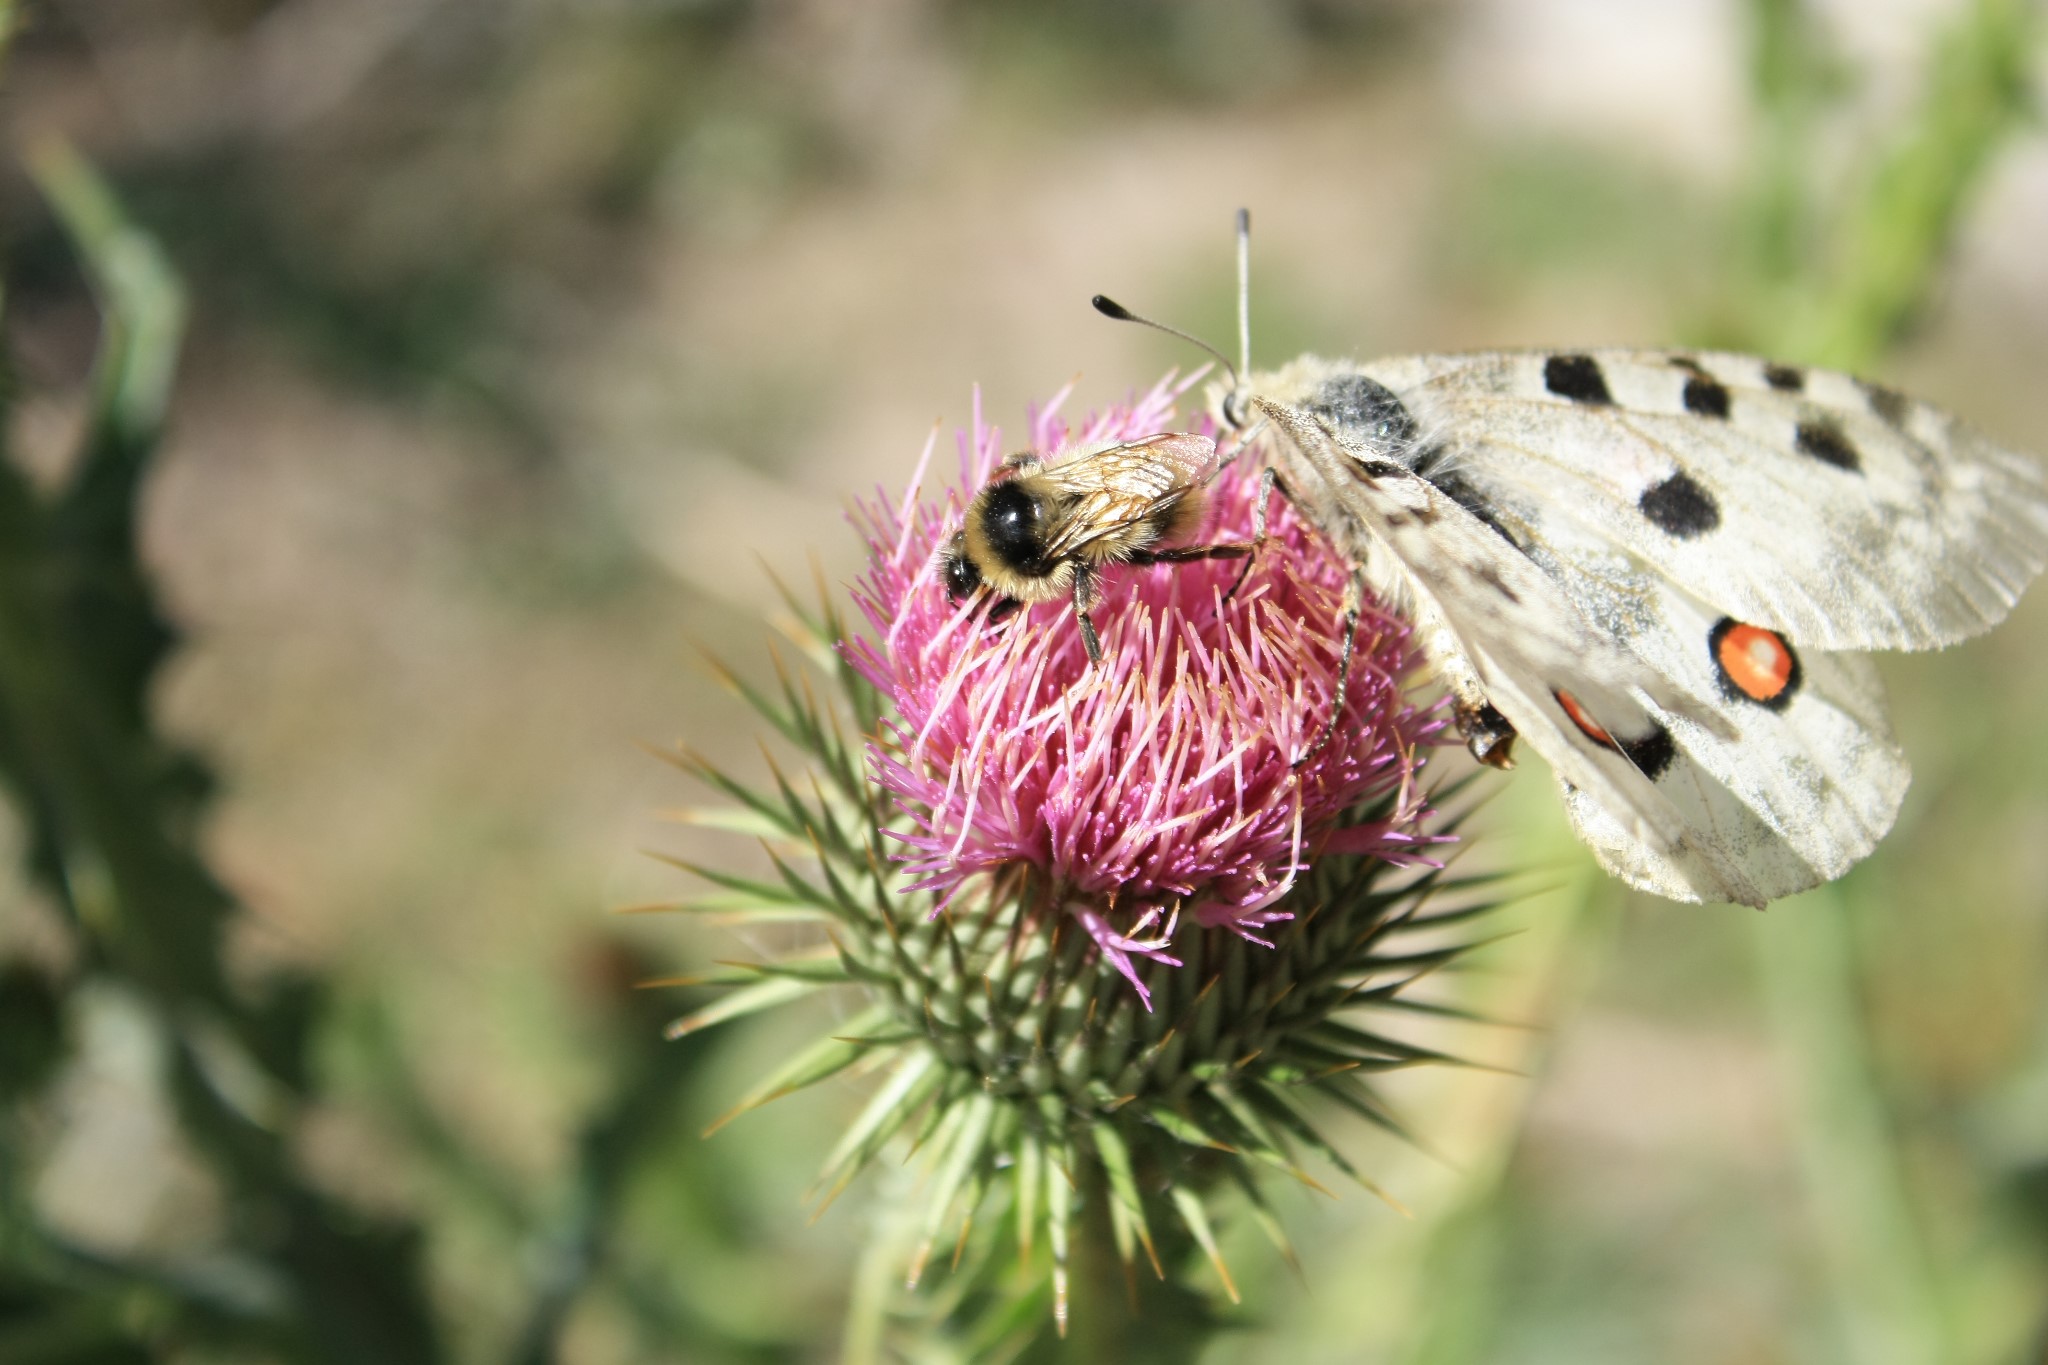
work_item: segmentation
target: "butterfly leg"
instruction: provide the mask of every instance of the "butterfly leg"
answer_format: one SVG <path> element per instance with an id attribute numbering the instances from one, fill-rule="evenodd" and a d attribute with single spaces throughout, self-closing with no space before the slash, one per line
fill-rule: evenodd
<path id="1" fill-rule="evenodd" d="M 1095 599 L 1095 573 L 1093 567 L 1083 562 L 1075 564 L 1072 595 L 1074 613 L 1080 628 L 1085 649 L 1091 664 L 1102 663 L 1102 650 L 1091 612 Z"/>
<path id="2" fill-rule="evenodd" d="M 1313 745 L 1293 760 L 1291 766 L 1297 770 L 1322 752 L 1331 741 L 1348 696 L 1348 680 L 1354 656 L 1356 629 L 1362 610 L 1364 591 L 1363 572 L 1355 569 L 1348 580 L 1343 600 L 1344 631 L 1338 671 L 1330 713 L 1319 737 Z"/>
<path id="3" fill-rule="evenodd" d="M 1254 552 L 1262 545 L 1267 533 L 1268 510 L 1271 496 L 1276 492 L 1291 504 L 1292 500 L 1275 467 L 1268 465 L 1262 470 L 1254 508 L 1251 548 Z M 1246 562 L 1238 577 L 1224 597 L 1224 603 L 1230 601 L 1246 580 L 1252 567 L 1251 556 L 1248 552 Z"/>
<path id="4" fill-rule="evenodd" d="M 1269 466 L 1262 471 L 1255 503 L 1251 538 L 1245 541 L 1165 550 L 1133 550 L 1127 556 L 1127 561 L 1139 566 L 1166 563 L 1185 563 L 1211 559 L 1244 559 L 1246 563 L 1222 600 L 1228 602 L 1242 586 L 1249 574 L 1255 554 L 1263 545 L 1267 533 L 1268 509 L 1271 496 L 1276 490 L 1285 499 L 1288 495 L 1274 468 Z"/>

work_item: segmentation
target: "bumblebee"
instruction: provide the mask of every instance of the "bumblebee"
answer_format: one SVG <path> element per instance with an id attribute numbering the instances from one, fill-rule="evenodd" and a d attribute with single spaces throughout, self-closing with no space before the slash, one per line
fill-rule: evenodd
<path id="1" fill-rule="evenodd" d="M 1012 457 L 969 503 L 963 527 L 942 550 L 940 572 L 950 596 L 957 602 L 986 587 L 1001 611 L 1070 596 L 1090 662 L 1101 662 L 1101 646 L 1091 616 L 1102 568 L 1114 564 L 1145 565 L 1246 557 L 1253 543 L 1176 546 L 1199 531 L 1206 505 L 1205 485 L 1218 467 L 1214 441 L 1196 434 L 1166 434 L 1049 464 L 1031 452 Z"/>

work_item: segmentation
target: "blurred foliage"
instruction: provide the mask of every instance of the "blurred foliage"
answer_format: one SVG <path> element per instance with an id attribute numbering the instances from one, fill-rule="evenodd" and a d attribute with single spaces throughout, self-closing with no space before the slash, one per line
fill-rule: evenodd
<path id="1" fill-rule="evenodd" d="M 566 443 L 547 351 L 571 351 L 616 317 L 643 280 L 633 253 L 654 228 L 696 244 L 742 239 L 854 185 L 917 179 L 916 122 L 871 117 L 821 55 L 850 41 L 831 9 L 744 0 L 335 5 L 272 0 L 57 0 L 27 8 L 16 51 L 34 59 L 39 93 L 93 91 L 116 109 L 86 138 L 120 200 L 61 150 L 4 179 L 7 313 L 63 322 L 83 272 L 102 309 L 88 415 L 59 475 L 36 479 L 0 459 L 0 774 L 17 813 L 15 842 L 59 932 L 0 962 L 0 1361 L 813 1360 L 837 1334 L 841 1270 L 775 1240 L 794 1219 L 751 1181 L 772 1133 L 700 1144 L 696 1135 L 775 1046 L 715 1034 L 667 1044 L 661 1021 L 694 1005 L 630 988 L 668 965 L 596 934 L 580 973 L 595 1023 L 581 1039 L 567 1143 L 538 1171 L 482 1151 L 488 1137 L 421 1069 L 413 1003 L 343 964 L 253 969 L 235 951 L 250 918 L 203 858 L 211 782 L 153 723 L 152 694 L 178 641 L 137 550 L 137 509 L 157 452 L 189 308 L 200 354 L 279 352 L 324 383 L 407 411 L 451 410 L 532 476 L 551 510 L 561 486 L 547 480 Z M 1558 1194 L 1558 1150 L 1517 1148 L 1511 1122 L 1405 1278 L 1364 1256 L 1311 1276 L 1323 1313 L 1374 1303 L 1398 1321 L 1392 1359 L 2017 1360 L 2039 1333 L 2048 1263 L 2048 1073 L 1982 985 L 1988 959 L 2022 957 L 2029 942 L 1948 851 L 2037 790 L 2045 733 L 1999 731 L 1968 773 L 1923 770 L 1926 865 L 1850 877 L 1832 903 L 1785 907 L 1754 928 L 1746 920 L 1628 916 L 1607 887 L 1582 895 L 1551 1018 L 1567 1020 L 1576 1000 L 1725 1021 L 1754 1005 L 1772 1019 L 1810 1103 L 1796 1113 L 1798 1200 L 1776 1169 L 1698 1172 L 1672 1203 L 1622 1202 L 1618 1214 Z M 1445 290 L 1483 303 L 1545 275 L 1614 277 L 1672 300 L 1688 340 L 1866 366 L 1912 337 L 1997 151 L 2030 118 L 2038 10 L 2013 0 L 1952 6 L 1930 47 L 1919 101 L 1842 156 L 1834 119 L 1856 97 L 1855 63 L 1831 48 L 1818 5 L 1747 0 L 1755 139 L 1727 199 L 1579 146 L 1520 147 L 1470 157 L 1445 204 L 1435 258 Z M 1246 121 L 1324 82 L 1360 85 L 1427 64 L 1440 7 L 1371 1 L 965 0 L 891 12 L 874 22 L 929 23 L 958 77 L 1029 126 L 1128 126 L 1156 109 L 1223 106 Z M 77 1128 L 114 1023 L 140 1021 L 146 1100 L 201 1192 L 163 1243 L 105 1246 L 49 1218 L 40 1181 Z M 1050 1359 L 1043 1301 L 988 1294 L 972 1274 L 912 1299 L 886 1294 L 894 1262 L 881 1254 L 859 1271 L 891 1314 L 875 1330 L 946 1344 L 956 1355 Z M 1960 731 L 1991 727 L 2003 693 L 1972 681 L 1920 698 L 1916 714 Z M 321 1166 L 321 1127 L 339 1115 L 367 1124 L 370 1176 L 352 1181 Z M 1254 1359 L 1291 1324 L 1234 1317 L 1211 1339 L 1210 1359 Z M 533 579 L 620 573 L 520 544 L 504 555 Z M 0 396 L 18 416 L 48 378 L 48 351 L 9 368 Z M 1076 1320 L 1089 1354 L 1115 1355 L 1144 1319 Z M 754 423 L 764 398 L 747 391 L 697 399 L 724 428 Z M 1792 1203 L 1817 1227 L 1778 1246 L 1757 1211 Z M 1202 1302 L 1144 1302 L 1194 1339 L 1214 1326 Z M 201 102 L 129 76 L 196 63 Z M 1727 1264 L 1758 1297 L 1700 1314 Z M 578 1315 L 612 1335 L 578 1358 Z M 1989 962 L 2038 994 L 2039 969 Z M 157 1157 L 135 1137 L 115 1165 Z M 1220 329 L 1229 290 L 1205 287 Z"/>
<path id="2" fill-rule="evenodd" d="M 417 1229 L 352 1210 L 307 1183 L 288 1148 L 296 1116 L 312 1096 L 307 1045 L 324 995 L 316 980 L 280 976 L 247 986 L 231 982 L 221 954 L 230 901 L 193 849 L 194 807 L 206 784 L 195 762 L 157 737 L 148 719 L 147 686 L 172 641 L 136 557 L 135 508 L 175 368 L 184 301 L 154 242 L 130 226 L 99 179 L 68 150 L 48 145 L 37 159 L 38 178 L 77 247 L 105 311 L 89 421 L 69 478 L 51 495 L 38 494 L 12 462 L 0 467 L 0 769 L 28 820 L 31 871 L 62 910 L 73 937 L 63 974 L 51 981 L 23 963 L 8 970 L 7 1012 L 25 1027 L 10 1030 L 3 1161 L 7 1307 L 0 1319 L 0 1357 L 49 1361 L 143 1359 L 149 1346 L 180 1342 L 236 1343 L 294 1360 L 428 1362 L 442 1357 L 418 1282 Z M 164 1081 L 187 1140 L 215 1177 L 228 1244 L 213 1275 L 91 1253 L 38 1223 L 25 1181 L 34 1168 L 32 1108 L 63 1067 L 67 1017 L 94 993 L 118 993 L 149 1018 L 163 1046 Z"/>
<path id="3" fill-rule="evenodd" d="M 1777 288 L 1750 307 L 1755 347 L 1850 369 L 1867 367 L 1914 323 L 1948 254 L 1972 193 L 1980 187 L 1993 157 L 2030 119 L 2035 109 L 2027 71 L 2039 46 L 2040 16 L 2025 0 L 1976 0 L 1935 37 L 1918 103 L 1906 123 L 1874 148 L 1840 202 L 1817 198 L 1814 192 L 1813 116 L 1842 85 L 1794 0 L 1753 0 L 1756 90 L 1767 117 L 1762 184 L 1755 216 L 1759 283 Z"/>
<path id="4" fill-rule="evenodd" d="M 0 460 L 0 772 L 27 820 L 29 866 L 68 930 L 60 964 L 0 963 L 0 1359 L 15 1365 L 84 1365 L 204 1351 L 208 1358 L 411 1365 L 455 1359 L 425 1268 L 422 1227 L 332 1194 L 308 1171 L 298 1144 L 324 1096 L 316 1039 L 336 1024 L 333 982 L 312 974 L 232 972 L 223 947 L 235 905 L 204 864 L 195 839 L 207 778 L 198 762 L 158 736 L 149 719 L 148 685 L 174 641 L 136 556 L 135 514 L 177 363 L 184 299 L 154 240 L 132 225 L 98 177 L 67 148 L 49 145 L 36 171 L 104 309 L 88 424 L 66 479 L 44 494 L 10 461 Z M 443 1124 L 372 1017 L 366 1028 L 382 1102 L 425 1160 L 488 1204 L 505 1234 L 530 1249 L 525 1321 L 499 1346 L 515 1362 L 555 1361 L 568 1309 L 589 1291 L 616 1294 L 658 1350 L 698 1349 L 703 1359 L 766 1361 L 788 1357 L 773 1336 L 732 1339 L 664 1274 L 620 1255 L 615 1234 L 623 1194 L 672 1140 L 688 1078 L 702 1067 L 709 1043 L 663 1044 L 657 1019 L 630 985 L 647 971 L 626 960 L 607 962 L 602 990 L 618 999 L 614 1092 L 593 1105 L 563 1188 L 536 1198 L 490 1168 Z M 146 1020 L 182 1142 L 205 1168 L 217 1226 L 168 1255 L 110 1254 L 78 1243 L 42 1219 L 33 1190 L 69 1069 L 81 1064 L 81 1018 L 114 999 Z M 745 1221 L 718 1217 L 715 1186 L 692 1194 L 700 1227 L 733 1231 Z"/>
<path id="5" fill-rule="evenodd" d="M 1358 78 L 1362 60 L 1393 63 L 1414 52 L 1423 35 L 1427 6 L 1412 0 L 1285 0 L 1256 7 L 1215 0 L 1031 0 L 993 5 L 954 0 L 945 7 L 966 48 L 983 61 L 1001 52 L 1006 78 L 1051 84 L 1069 97 L 1110 92 L 1117 101 L 1242 102 L 1271 96 L 1319 77 Z"/>
<path id="6" fill-rule="evenodd" d="M 819 49 L 856 42 L 857 12 L 753 0 L 539 0 L 524 5 L 423 2 L 352 22 L 306 4 L 56 0 L 36 8 L 29 34 L 44 65 L 88 68 L 110 50 L 161 51 L 164 62 L 199 62 L 219 94 L 202 108 L 150 109 L 151 137 L 124 141 L 115 173 L 134 212 L 158 234 L 213 318 L 260 329 L 334 376 L 398 400 L 452 402 L 489 425 L 505 452 L 545 459 L 557 441 L 533 390 L 536 299 L 584 295 L 592 318 L 632 286 L 633 243 L 657 219 L 709 237 L 748 232 L 767 212 L 886 170 L 899 141 L 921 136 L 901 118 L 867 118 L 876 95 L 829 79 Z M 1398 60 L 1424 7 L 1412 0 L 1296 0 L 1265 6 L 1171 0 L 1033 0 L 995 5 L 945 0 L 873 17 L 884 28 L 926 21 L 972 68 L 1014 88 L 1012 98 L 1078 116 L 1158 100 L 1239 99 L 1272 93 L 1315 74 Z M 61 231 L 16 193 L 15 281 L 37 291 L 63 277 Z"/>

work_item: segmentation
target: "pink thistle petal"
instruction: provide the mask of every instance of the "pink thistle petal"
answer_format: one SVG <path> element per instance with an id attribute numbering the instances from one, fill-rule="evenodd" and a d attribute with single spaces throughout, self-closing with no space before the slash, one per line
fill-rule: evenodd
<path id="1" fill-rule="evenodd" d="M 1281 905 L 1312 857 L 1339 853 L 1417 864 L 1441 838 L 1420 832 L 1428 810 L 1414 775 L 1444 725 L 1439 708 L 1411 705 L 1401 686 L 1416 660 L 1408 626 L 1370 601 L 1361 615 L 1334 741 L 1296 769 L 1292 761 L 1321 735 L 1335 701 L 1347 570 L 1276 500 L 1267 543 L 1233 596 L 1242 560 L 1109 570 L 1095 615 L 1105 659 L 1091 668 L 1068 602 L 1040 604 L 991 623 L 983 601 L 951 602 L 935 566 L 940 547 L 960 523 L 966 502 L 1006 454 L 1000 431 L 985 422 L 976 390 L 972 428 L 959 436 L 963 486 L 939 499 L 920 495 L 930 442 L 909 495 L 858 503 L 854 516 L 872 555 L 853 597 L 872 630 L 844 647 L 849 664 L 882 694 L 892 712 L 869 742 L 869 769 L 902 815 L 892 831 L 912 885 L 948 906 L 973 879 L 1023 865 L 1150 1004 L 1135 959 L 1179 965 L 1166 951 L 1183 908 L 1195 926 L 1231 931 L 1257 943 L 1294 914 Z M 1029 414 L 1032 448 L 1046 453 L 1091 449 L 1175 429 L 1177 402 L 1200 375 L 1164 379 L 1144 393 L 1071 425 L 1058 414 L 1071 385 Z M 1210 483 L 1211 515 L 1200 542 L 1248 538 L 1258 470 L 1230 465 Z M 1364 802 L 1394 797 L 1386 819 L 1338 828 L 1339 817 Z"/>
<path id="2" fill-rule="evenodd" d="M 1156 938 L 1142 939 L 1135 936 L 1158 921 L 1160 912 L 1156 909 L 1149 911 L 1126 934 L 1111 927 L 1103 912 L 1084 902 L 1070 906 L 1069 910 L 1090 936 L 1103 957 L 1134 986 L 1147 1010 L 1151 1008 L 1150 991 L 1137 972 L 1131 956 L 1139 955 L 1175 968 L 1182 962 L 1167 952 L 1173 930 L 1170 924 Z"/>

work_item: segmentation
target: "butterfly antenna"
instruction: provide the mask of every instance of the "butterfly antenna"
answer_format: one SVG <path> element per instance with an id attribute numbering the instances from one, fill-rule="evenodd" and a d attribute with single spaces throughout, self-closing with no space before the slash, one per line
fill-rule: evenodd
<path id="1" fill-rule="evenodd" d="M 1092 306 L 1099 312 L 1115 320 L 1132 322 L 1161 331 L 1196 346 L 1216 359 L 1229 375 L 1233 391 L 1239 387 L 1239 371 L 1223 353 L 1213 346 L 1184 331 L 1136 314 L 1106 296 L 1098 294 L 1091 299 Z"/>
<path id="2" fill-rule="evenodd" d="M 1249 275 L 1250 254 L 1249 250 L 1250 216 L 1248 208 L 1240 207 L 1236 215 L 1239 354 L 1240 358 L 1239 373 L 1248 373 L 1250 368 Z"/>

